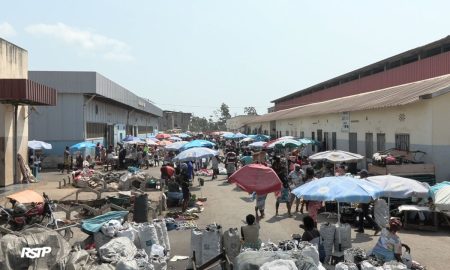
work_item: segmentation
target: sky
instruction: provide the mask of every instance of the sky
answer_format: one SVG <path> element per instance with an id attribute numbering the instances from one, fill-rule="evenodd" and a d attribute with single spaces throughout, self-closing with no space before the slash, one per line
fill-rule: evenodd
<path id="1" fill-rule="evenodd" d="M 3 1 L 0 22 L 0 37 L 29 51 L 29 70 L 96 71 L 144 98 L 148 98 L 162 109 L 191 112 L 195 115 L 208 117 L 223 103 L 229 105 L 232 116 L 244 114 L 244 107 L 254 106 L 259 114 L 266 113 L 271 101 L 275 99 L 410 49 L 426 44 L 447 36 L 450 32 L 450 23 L 448 19 L 449 1 L 389 0 L 366 1 L 354 0 L 341 1 L 237 0 L 175 0 L 145 1 L 87 0 L 65 1 L 49 0 L 29 1 Z"/>

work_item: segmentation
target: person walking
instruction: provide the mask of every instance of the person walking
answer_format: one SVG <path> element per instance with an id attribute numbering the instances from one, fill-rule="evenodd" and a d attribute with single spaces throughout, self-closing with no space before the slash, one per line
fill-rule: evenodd
<path id="1" fill-rule="evenodd" d="M 369 214 L 370 203 L 360 203 L 359 205 L 360 207 L 359 218 L 358 229 L 354 231 L 360 233 L 364 233 L 364 219 L 368 222 L 369 226 L 374 229 L 374 235 L 377 235 L 381 230 L 380 226 L 377 224 Z M 368 170 L 361 170 L 360 173 L 360 177 L 363 181 L 367 181 L 368 174 Z"/>
<path id="2" fill-rule="evenodd" d="M 292 217 L 291 211 L 290 198 L 290 191 L 289 186 L 287 182 L 283 182 L 283 187 L 282 187 L 280 195 L 277 197 L 276 204 L 276 216 L 278 216 L 278 211 L 280 203 L 286 203 L 287 208 L 289 217 Z"/>
<path id="3" fill-rule="evenodd" d="M 65 168 L 67 172 L 67 174 L 69 174 L 69 170 L 71 163 L 70 158 L 71 160 L 71 155 L 69 150 L 69 146 L 66 146 L 65 149 L 63 156 L 64 156 L 64 162 L 62 170 L 61 174 L 62 173 L 64 173 Z"/>
<path id="4" fill-rule="evenodd" d="M 288 179 L 291 191 L 300 186 L 303 184 L 302 177 L 303 179 L 303 171 L 301 170 L 301 166 L 297 164 L 294 165 L 294 170 L 288 174 Z M 290 203 L 292 207 L 294 200 L 296 204 L 296 208 L 295 212 L 297 213 L 299 209 L 300 202 L 300 198 L 298 198 L 293 194 L 291 192 L 291 201 Z"/>
<path id="5" fill-rule="evenodd" d="M 219 172 L 219 164 L 220 162 L 219 157 L 220 156 L 216 155 L 211 158 L 212 171 L 213 170 L 212 178 L 211 180 L 217 179 Z"/>

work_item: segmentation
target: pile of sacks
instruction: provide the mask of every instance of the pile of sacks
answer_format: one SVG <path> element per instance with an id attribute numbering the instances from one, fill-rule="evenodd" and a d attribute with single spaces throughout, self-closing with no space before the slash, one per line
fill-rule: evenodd
<path id="1" fill-rule="evenodd" d="M 343 251 L 352 247 L 351 238 L 351 225 L 344 223 L 339 224 L 321 223 L 319 231 L 320 229 L 321 240 L 323 244 L 325 252 L 325 262 L 329 262 L 334 249 L 335 252 L 339 251 Z"/>
<path id="2" fill-rule="evenodd" d="M 147 270 L 166 269 L 168 256 L 170 249 L 170 243 L 167 231 L 165 220 L 154 219 L 152 223 L 129 223 L 125 222 L 122 226 L 121 221 L 113 220 L 105 223 L 101 228 L 100 232 L 94 233 L 94 240 L 100 261 L 114 266 L 118 269 L 142 269 Z"/>

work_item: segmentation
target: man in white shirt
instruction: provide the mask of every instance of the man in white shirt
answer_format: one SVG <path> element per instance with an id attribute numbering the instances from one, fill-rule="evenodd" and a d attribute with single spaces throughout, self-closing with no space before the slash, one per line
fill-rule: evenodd
<path id="1" fill-rule="evenodd" d="M 294 170 L 289 173 L 288 178 L 290 189 L 291 191 L 300 186 L 303 184 L 303 179 L 304 173 L 299 164 L 295 164 L 294 169 Z M 300 203 L 300 198 L 298 198 L 293 194 L 291 192 L 291 206 L 293 203 L 295 198 L 296 207 L 296 211 L 294 212 L 298 212 L 298 210 Z"/>

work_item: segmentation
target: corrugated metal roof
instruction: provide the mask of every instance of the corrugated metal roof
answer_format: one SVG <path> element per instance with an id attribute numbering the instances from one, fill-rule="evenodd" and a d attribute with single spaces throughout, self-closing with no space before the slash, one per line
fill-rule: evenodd
<path id="1" fill-rule="evenodd" d="M 327 85 L 340 80 L 344 78 L 350 77 L 354 75 L 358 75 L 360 73 L 380 66 L 386 64 L 394 62 L 402 59 L 402 58 L 411 56 L 432 48 L 437 48 L 442 45 L 450 42 L 450 36 L 446 36 L 446 37 L 430 43 L 398 54 L 382 60 L 363 67 L 344 74 L 325 81 L 319 83 L 306 88 L 284 96 L 271 101 L 271 102 L 275 103 L 290 99 L 296 97 L 300 95 L 309 93 L 309 91 L 319 87 L 320 88 Z M 322 91 L 320 90 L 314 90 L 317 91 Z"/>
<path id="2" fill-rule="evenodd" d="M 401 85 L 370 92 L 316 103 L 296 107 L 263 115 L 246 122 L 247 123 L 254 123 L 265 122 L 275 120 L 290 119 L 302 116 L 309 116 L 352 111 L 357 111 L 404 105 L 417 102 L 421 99 L 431 98 L 435 95 L 450 92 L 450 74 L 429 79 Z"/>
<path id="3" fill-rule="evenodd" d="M 55 106 L 57 98 L 56 90 L 50 87 L 35 82 L 27 79 L 0 79 L 0 102 L 7 103 L 22 104 Z"/>
<path id="4" fill-rule="evenodd" d="M 144 98 L 139 97 L 129 90 L 100 74 L 96 72 L 84 71 L 29 71 L 29 78 L 36 81 L 55 88 L 60 93 L 69 93 L 92 94 L 99 95 L 111 100 L 115 101 L 143 112 L 152 114 L 161 117 L 162 115 L 162 110 Z"/>

